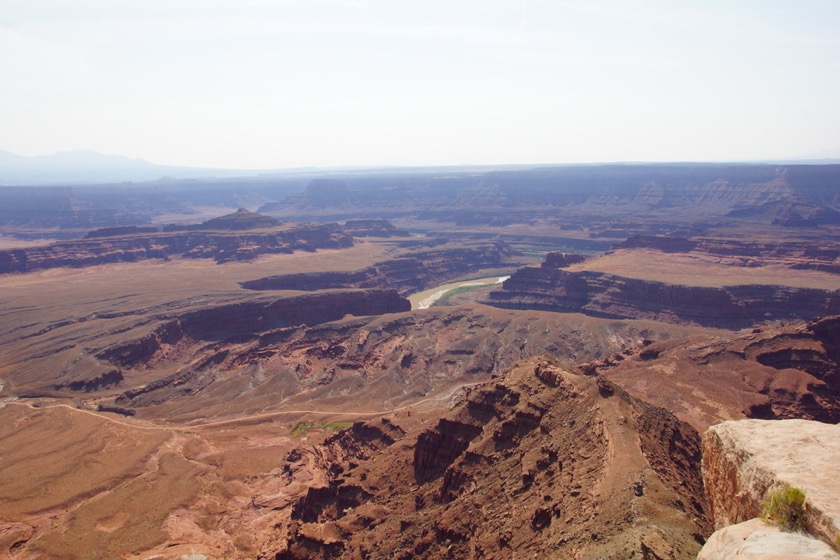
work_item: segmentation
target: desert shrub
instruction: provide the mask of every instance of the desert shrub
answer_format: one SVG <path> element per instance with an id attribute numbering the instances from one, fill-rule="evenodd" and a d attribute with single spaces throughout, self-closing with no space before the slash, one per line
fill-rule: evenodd
<path id="1" fill-rule="evenodd" d="M 806 523 L 805 492 L 799 488 L 786 485 L 770 493 L 762 507 L 764 518 L 768 521 L 776 524 L 786 531 L 804 530 Z"/>
<path id="2" fill-rule="evenodd" d="M 336 432 L 345 429 L 351 426 L 353 422 L 310 422 L 302 421 L 294 424 L 290 427 L 291 433 L 290 435 L 295 438 L 303 437 L 312 431 L 319 431 Z"/>

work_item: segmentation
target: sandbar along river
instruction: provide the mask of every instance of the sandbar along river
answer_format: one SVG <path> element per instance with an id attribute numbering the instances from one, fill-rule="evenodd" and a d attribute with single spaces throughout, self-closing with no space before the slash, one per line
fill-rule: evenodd
<path id="1" fill-rule="evenodd" d="M 494 277 L 483 278 L 441 285 L 430 289 L 413 294 L 408 297 L 411 303 L 412 310 L 425 309 L 431 306 L 448 292 L 458 288 L 474 286 L 475 287 L 499 284 L 505 281 L 510 276 Z"/>

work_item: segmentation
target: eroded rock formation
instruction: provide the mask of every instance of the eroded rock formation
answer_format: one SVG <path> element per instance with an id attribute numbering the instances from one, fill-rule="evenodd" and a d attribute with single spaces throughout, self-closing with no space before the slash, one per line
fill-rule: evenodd
<path id="1" fill-rule="evenodd" d="M 276 407 L 283 397 L 293 409 L 316 406 L 351 408 L 359 411 L 432 397 L 450 382 L 486 380 L 495 371 L 505 370 L 518 360 L 549 352 L 577 360 L 588 360 L 638 345 L 645 338 L 657 339 L 671 335 L 666 325 L 613 322 L 607 323 L 580 317 L 572 319 L 546 313 L 537 320 L 508 311 L 455 308 L 416 313 L 399 313 L 302 326 L 270 327 L 255 320 L 264 313 L 257 312 L 241 324 L 265 331 L 227 330 L 224 338 L 200 338 L 210 326 L 200 326 L 211 313 L 178 318 L 141 337 L 104 348 L 96 353 L 103 371 L 119 367 L 129 381 L 119 385 L 122 405 L 142 407 L 157 403 L 171 408 L 173 413 L 205 417 L 208 413 L 229 414 L 241 409 Z M 307 299 L 290 298 L 287 305 L 296 306 Z M 130 381 L 139 377 L 147 380 L 142 386 Z M 337 305 L 337 300 L 323 299 L 326 305 Z M 229 394 L 221 403 L 214 394 Z M 232 318 L 230 330 L 240 321 Z M 211 325 L 226 320 L 213 318 Z"/>
<path id="2" fill-rule="evenodd" d="M 279 559 L 350 558 L 419 558 L 538 557 L 596 559 L 659 552 L 661 558 L 694 559 L 708 528 L 698 467 L 699 434 L 667 412 L 634 399 L 604 379 L 573 374 L 546 358 L 523 362 L 490 383 L 469 390 L 464 400 L 442 418 L 422 422 L 402 436 L 391 427 L 406 420 L 391 419 L 386 439 L 379 419 L 369 422 L 365 431 L 356 425 L 344 438 L 356 439 L 353 433 L 373 433 L 377 453 L 359 454 L 351 444 L 324 453 L 324 469 L 331 473 L 329 485 L 312 491 L 295 508 L 285 542 L 275 553 Z"/>
<path id="3" fill-rule="evenodd" d="M 144 337 L 107 347 L 96 354 L 98 360 L 124 368 L 145 369 L 183 358 L 183 347 L 202 348 L 190 365 L 171 374 L 125 392 L 115 401 L 121 405 L 143 406 L 162 402 L 182 394 L 192 394 L 204 388 L 215 380 L 222 364 L 230 364 L 230 349 L 249 342 L 258 342 L 265 332 L 282 333 L 302 327 L 338 320 L 347 315 L 366 316 L 402 312 L 410 309 L 410 303 L 392 290 L 352 290 L 252 301 L 216 306 L 186 313 L 165 322 Z"/>
<path id="4" fill-rule="evenodd" d="M 620 354 L 583 366 L 586 370 L 603 374 L 635 395 L 667 408 L 700 430 L 726 419 L 750 418 L 767 419 L 801 418 L 833 423 L 840 422 L 840 317 L 834 316 L 803 324 L 761 329 L 729 339 L 716 339 L 706 336 L 680 340 L 650 342 L 628 354 Z"/>
<path id="5" fill-rule="evenodd" d="M 582 262 L 586 259 L 586 256 L 581 254 L 575 253 L 558 252 L 554 251 L 547 254 L 544 261 L 541 266 L 544 268 L 566 268 L 574 264 Z"/>
<path id="6" fill-rule="evenodd" d="M 730 239 L 718 239 L 698 237 L 692 239 L 668 236 L 634 235 L 618 245 L 615 249 L 651 249 L 671 253 L 683 253 L 715 257 L 724 262 L 733 261 L 742 266 L 760 266 L 770 263 L 775 263 L 794 269 L 806 269 L 819 270 L 832 273 L 840 273 L 840 251 L 833 242 L 828 242 L 824 247 L 813 241 L 809 242 L 785 240 L 775 242 L 741 241 Z"/>
<path id="7" fill-rule="evenodd" d="M 702 467 L 710 515 L 717 529 L 761 516 L 761 506 L 769 491 L 785 484 L 803 489 L 808 506 L 807 525 L 810 531 L 829 543 L 834 543 L 840 532 L 840 484 L 836 476 L 836 466 L 840 460 L 840 426 L 798 419 L 768 421 L 755 419 L 725 422 L 711 427 L 703 436 L 703 456 Z"/>
<path id="8" fill-rule="evenodd" d="M 280 222 L 274 218 L 250 211 L 241 207 L 236 212 L 208 220 L 199 224 L 182 226 L 175 225 L 167 226 L 163 231 L 177 231 L 190 230 L 194 231 L 203 230 L 230 231 L 241 231 L 253 229 L 268 228 L 280 225 Z"/>
<path id="9" fill-rule="evenodd" d="M 762 505 L 771 491 L 786 485 L 802 489 L 806 496 L 806 530 L 830 545 L 837 546 L 840 529 L 840 487 L 836 475 L 836 466 L 840 460 L 840 426 L 796 419 L 775 421 L 747 420 L 725 422 L 711 427 L 703 436 L 703 452 L 702 469 L 710 515 L 719 531 L 701 558 L 733 558 L 732 550 L 739 547 L 753 555 L 763 533 L 777 533 L 772 530 L 764 530 L 755 523 L 743 526 L 745 522 L 762 515 Z M 802 538 L 791 540 L 774 536 L 783 543 L 776 545 L 776 554 L 783 545 L 793 551 L 816 551 L 816 555 L 800 557 L 833 558 L 838 556 Z M 761 556 L 745 556 L 753 559 Z M 719 549 L 726 554 L 714 552 Z"/>
<path id="10" fill-rule="evenodd" d="M 369 267 L 351 272 L 321 272 L 278 275 L 240 283 L 243 287 L 255 290 L 313 290 L 343 288 L 394 288 L 404 295 L 417 290 L 421 290 L 457 278 L 477 269 L 511 266 L 510 258 L 518 253 L 502 241 L 493 244 L 467 248 L 420 251 L 405 257 L 377 263 Z"/>
<path id="11" fill-rule="evenodd" d="M 569 313 L 578 312 L 598 317 L 619 318 L 641 318 L 718 328 L 739 329 L 777 320 L 809 320 L 815 317 L 840 313 L 840 290 L 825 290 L 774 285 L 736 285 L 717 288 L 679 285 L 625 277 L 594 271 L 574 272 L 546 266 L 522 268 L 505 281 L 502 288 L 490 292 L 484 302 L 490 305 L 512 309 L 529 309 Z"/>
<path id="12" fill-rule="evenodd" d="M 262 254 L 289 253 L 296 251 L 311 251 L 324 248 L 344 248 L 353 245 L 352 237 L 335 224 L 291 227 L 275 231 L 243 232 L 196 231 L 126 234 L 121 234 L 111 237 L 97 235 L 81 240 L 58 242 L 47 246 L 5 250 L 0 251 L 0 274 L 17 272 L 21 273 L 59 267 L 81 267 L 120 262 L 132 262 L 148 259 L 165 259 L 177 255 L 188 258 L 210 258 L 219 263 L 235 260 L 250 260 Z"/>
<path id="13" fill-rule="evenodd" d="M 805 211 L 797 207 L 795 211 L 815 223 L 833 223 L 832 208 L 837 206 L 836 189 L 837 165 L 812 166 L 742 165 L 619 165 L 552 167 L 472 173 L 444 173 L 428 170 L 408 175 L 386 174 L 313 180 L 305 190 L 280 202 L 267 202 L 259 211 L 286 218 L 319 215 L 333 217 L 392 217 L 414 213 L 439 219 L 455 220 L 462 224 L 478 223 L 502 225 L 516 219 L 514 215 L 536 209 L 562 209 L 563 214 L 622 215 L 635 211 L 649 215 L 683 213 L 699 217 L 713 216 L 716 220 L 730 212 L 766 207 L 759 217 L 768 223 L 785 215 L 783 208 L 798 201 L 800 206 L 817 209 Z M 810 218 L 816 213 L 819 220 Z"/>

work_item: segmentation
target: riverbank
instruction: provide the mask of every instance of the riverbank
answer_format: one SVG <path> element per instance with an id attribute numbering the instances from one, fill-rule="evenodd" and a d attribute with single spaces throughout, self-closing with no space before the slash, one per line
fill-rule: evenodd
<path id="1" fill-rule="evenodd" d="M 408 298 L 411 303 L 411 310 L 423 309 L 427 309 L 448 293 L 466 287 L 473 287 L 475 288 L 500 284 L 510 277 L 508 276 L 492 276 L 494 277 L 483 278 L 466 281 L 451 283 L 442 285 L 410 295 Z"/>

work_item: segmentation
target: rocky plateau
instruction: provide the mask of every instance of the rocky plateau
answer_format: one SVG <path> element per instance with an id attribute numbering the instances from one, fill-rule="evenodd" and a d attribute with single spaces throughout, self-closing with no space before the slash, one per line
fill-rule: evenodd
<path id="1" fill-rule="evenodd" d="M 241 283 L 242 287 L 254 290 L 300 290 L 309 291 L 342 288 L 390 288 L 398 290 L 403 295 L 429 288 L 464 275 L 464 271 L 487 269 L 505 269 L 516 266 L 510 258 L 518 254 L 513 248 L 504 242 L 457 249 L 418 250 L 405 257 L 376 263 L 370 267 L 348 272 L 329 272 L 290 274 L 267 277 Z"/>
<path id="2" fill-rule="evenodd" d="M 741 284 L 717 287 L 691 286 L 620 276 L 593 270 L 571 271 L 556 266 L 554 260 L 547 260 L 541 267 L 523 267 L 505 281 L 501 289 L 492 291 L 481 301 L 493 306 L 511 309 L 528 309 L 568 313 L 585 313 L 596 317 L 649 319 L 676 323 L 738 330 L 774 321 L 798 321 L 840 313 L 840 289 L 822 289 L 787 286 L 780 284 Z M 664 244 L 669 251 L 685 252 L 695 249 L 692 241 L 668 239 Z M 638 246 L 642 240 L 636 240 L 631 244 Z"/>
<path id="3" fill-rule="evenodd" d="M 238 179 L 167 180 L 135 185 L 0 188 L 0 478 L 0 558 L 209 560 L 228 559 L 523 558 L 657 560 L 760 558 L 764 553 L 837 559 L 833 445 L 840 401 L 840 165 L 641 164 L 596 166 L 305 171 Z M 784 483 L 802 486 L 809 497 L 810 535 L 791 536 L 755 518 L 768 489 Z M 407 298 L 427 300 L 442 304 L 412 309 Z"/>
<path id="4" fill-rule="evenodd" d="M 166 259 L 176 256 L 187 258 L 208 258 L 220 263 L 236 260 L 250 260 L 264 254 L 289 253 L 296 251 L 313 251 L 320 249 L 349 247 L 353 242 L 352 237 L 335 225 L 306 225 L 283 228 L 279 231 L 215 232 L 202 230 L 181 232 L 162 232 L 150 233 L 145 230 L 130 230 L 128 234 L 107 235 L 100 232 L 81 240 L 72 240 L 57 242 L 46 246 L 4 250 L 0 251 L 0 274 L 21 273 L 60 267 L 86 267 L 110 263 L 129 262 L 150 259 Z"/>

